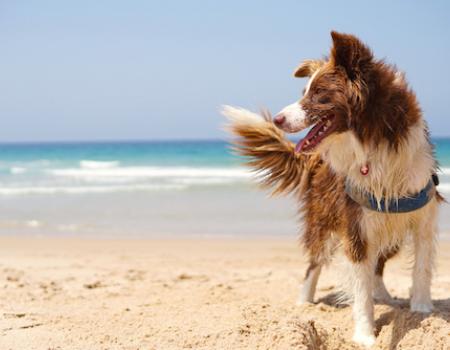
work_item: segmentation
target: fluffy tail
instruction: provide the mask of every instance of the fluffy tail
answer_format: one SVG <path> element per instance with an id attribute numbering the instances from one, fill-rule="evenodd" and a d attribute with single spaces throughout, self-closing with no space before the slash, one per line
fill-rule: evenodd
<path id="1" fill-rule="evenodd" d="M 229 123 L 225 128 L 239 138 L 233 140 L 233 150 L 239 154 L 250 159 L 245 163 L 250 166 L 257 174 L 261 183 L 264 187 L 272 189 L 272 194 L 286 194 L 296 191 L 302 191 L 310 168 L 317 161 L 308 156 L 296 153 L 294 144 L 284 137 L 284 133 L 273 124 L 269 113 L 264 113 L 261 115 L 256 114 L 244 109 L 236 108 L 229 106 L 224 106 L 222 112 L 228 119 Z"/>

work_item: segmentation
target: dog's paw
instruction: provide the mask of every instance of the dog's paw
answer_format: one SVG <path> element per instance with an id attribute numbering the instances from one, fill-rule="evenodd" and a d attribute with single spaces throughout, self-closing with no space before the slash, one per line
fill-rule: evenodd
<path id="1" fill-rule="evenodd" d="M 298 306 L 301 306 L 307 304 L 312 304 L 314 302 L 313 298 L 305 297 L 307 296 L 300 295 L 297 299 L 295 304 Z"/>
<path id="2" fill-rule="evenodd" d="M 352 339 L 353 341 L 354 342 L 367 348 L 369 348 L 373 346 L 375 344 L 376 340 L 375 336 L 372 334 L 365 334 L 361 332 L 355 332 Z"/>
<path id="3" fill-rule="evenodd" d="M 434 308 L 432 303 L 431 301 L 421 302 L 412 301 L 410 306 L 410 310 L 413 312 L 424 313 L 430 313 L 432 312 Z"/>

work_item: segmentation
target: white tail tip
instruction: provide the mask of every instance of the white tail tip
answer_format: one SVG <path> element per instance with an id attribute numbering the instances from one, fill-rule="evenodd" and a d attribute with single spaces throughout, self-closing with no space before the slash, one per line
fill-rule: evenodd
<path id="1" fill-rule="evenodd" d="M 229 119 L 232 123 L 239 124 L 249 124 L 262 123 L 266 120 L 261 116 L 255 113 L 245 109 L 231 106 L 227 105 L 223 105 L 221 111 L 221 113 Z"/>

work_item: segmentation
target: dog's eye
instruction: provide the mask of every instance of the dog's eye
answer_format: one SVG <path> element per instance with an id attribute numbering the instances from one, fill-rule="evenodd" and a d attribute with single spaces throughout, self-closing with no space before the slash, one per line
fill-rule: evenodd
<path id="1" fill-rule="evenodd" d="M 320 98 L 319 98 L 318 102 L 321 104 L 325 104 L 330 102 L 331 101 L 329 97 L 325 96 Z"/>

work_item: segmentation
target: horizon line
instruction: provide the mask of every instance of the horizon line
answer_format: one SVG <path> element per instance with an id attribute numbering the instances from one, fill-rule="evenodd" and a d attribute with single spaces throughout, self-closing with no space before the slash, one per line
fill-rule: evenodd
<path id="1" fill-rule="evenodd" d="M 233 135 L 228 137 L 206 138 L 173 138 L 151 139 L 143 139 L 139 138 L 135 139 L 96 139 L 62 140 L 28 140 L 0 141 L 0 145 L 18 145 L 61 144 L 87 144 L 126 143 L 155 143 L 162 142 L 160 143 L 181 142 L 225 142 L 229 139 L 233 138 Z M 432 140 L 446 139 L 450 139 L 450 135 L 441 135 L 437 136 L 431 136 Z M 292 141 L 294 141 L 295 137 L 286 137 Z"/>
<path id="2" fill-rule="evenodd" d="M 99 143 L 97 144 L 108 143 L 153 143 L 162 142 L 160 143 L 169 142 L 223 142 L 227 141 L 227 138 L 221 138 L 175 138 L 153 139 L 113 139 L 115 138 L 107 139 L 91 139 L 69 140 L 28 140 L 0 141 L 0 145 L 12 145 L 19 144 L 23 145 L 30 144 L 28 145 L 47 144 L 92 144 Z"/>

